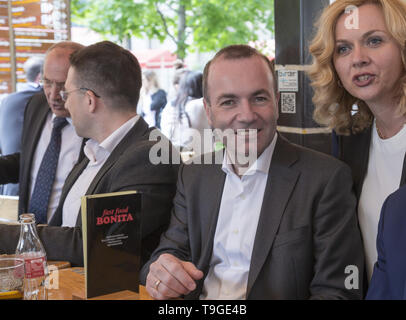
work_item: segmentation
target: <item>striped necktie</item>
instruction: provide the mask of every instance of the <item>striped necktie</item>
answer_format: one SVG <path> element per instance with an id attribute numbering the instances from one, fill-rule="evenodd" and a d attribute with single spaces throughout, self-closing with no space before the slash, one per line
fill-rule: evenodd
<path id="1" fill-rule="evenodd" d="M 47 214 L 49 202 L 56 173 L 61 145 L 61 132 L 63 127 L 68 124 L 66 118 L 55 117 L 53 121 L 53 127 L 50 141 L 41 162 L 35 183 L 34 189 L 31 198 L 29 208 L 29 212 L 35 214 L 36 220 L 39 224 L 47 224 Z"/>

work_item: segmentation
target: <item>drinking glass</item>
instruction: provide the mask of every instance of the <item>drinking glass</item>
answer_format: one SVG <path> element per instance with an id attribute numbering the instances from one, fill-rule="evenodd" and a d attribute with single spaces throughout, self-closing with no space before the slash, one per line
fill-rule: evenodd
<path id="1" fill-rule="evenodd" d="M 24 260 L 19 258 L 12 258 L 8 257 L 4 258 L 0 257 L 0 299 L 22 299 L 24 291 L 23 287 L 24 279 Z"/>

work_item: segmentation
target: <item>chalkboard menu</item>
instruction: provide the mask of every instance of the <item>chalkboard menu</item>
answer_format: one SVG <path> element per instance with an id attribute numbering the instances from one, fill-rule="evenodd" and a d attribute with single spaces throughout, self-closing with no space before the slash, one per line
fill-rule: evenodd
<path id="1" fill-rule="evenodd" d="M 18 1 L 4 0 L 0 0 L 0 94 L 12 93 L 16 82 L 24 82 L 25 78 L 23 70 L 23 65 L 26 60 L 33 56 L 43 56 L 49 47 L 58 42 L 70 39 L 70 13 L 69 0 L 24 0 Z"/>

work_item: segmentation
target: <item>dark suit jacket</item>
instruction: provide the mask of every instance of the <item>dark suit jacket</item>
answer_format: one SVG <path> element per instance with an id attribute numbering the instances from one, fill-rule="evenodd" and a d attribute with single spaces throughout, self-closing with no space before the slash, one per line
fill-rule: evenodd
<path id="1" fill-rule="evenodd" d="M 27 212 L 28 208 L 28 202 L 30 194 L 30 183 L 31 171 L 34 154 L 44 126 L 48 113 L 51 112 L 45 96 L 43 92 L 40 92 L 32 97 L 25 110 L 24 123 L 21 144 L 21 152 L 0 157 L 0 184 L 11 183 L 15 183 L 19 182 L 20 186 L 19 191 L 19 214 Z M 78 157 L 79 162 L 84 156 L 82 151 Z"/>
<path id="2" fill-rule="evenodd" d="M 377 242 L 378 260 L 375 265 L 372 277 L 366 299 L 383 300 L 389 299 L 393 300 L 406 299 L 406 232 L 406 186 L 403 186 L 388 197 L 384 203 L 382 208 L 378 230 Z"/>
<path id="3" fill-rule="evenodd" d="M 153 128 L 149 129 L 146 123 L 141 117 L 136 124 L 116 147 L 91 183 L 85 194 L 96 194 L 132 190 L 143 192 L 142 205 L 143 212 L 141 228 L 142 244 L 143 248 L 141 262 L 144 263 L 158 244 L 160 235 L 168 226 L 173 197 L 176 189 L 177 165 L 153 165 L 149 159 L 149 151 L 156 142 L 149 140 L 149 135 Z M 70 261 L 73 266 L 83 266 L 83 255 L 81 223 L 81 217 L 79 213 L 75 228 L 60 227 L 62 223 L 62 212 L 64 201 L 72 186 L 90 161 L 86 158 L 75 166 L 67 178 L 63 188 L 59 205 L 48 226 L 38 228 L 38 234 L 43 243 L 49 260 L 57 260 Z M 16 248 L 19 232 L 18 228 L 0 225 L 0 251 L 13 252 Z"/>
<path id="4" fill-rule="evenodd" d="M 364 266 L 363 250 L 355 212 L 355 197 L 352 192 L 352 182 L 350 169 L 343 163 L 329 156 L 294 145 L 279 135 L 273 155 L 255 239 L 248 279 L 247 299 L 301 299 L 316 298 L 325 299 L 362 297 L 362 290 L 346 290 L 344 286 L 346 276 L 345 269 L 348 265 L 358 266 L 360 283 Z M 212 254 L 214 237 L 225 179 L 225 174 L 219 165 L 192 165 L 181 165 L 170 227 L 163 235 L 159 246 L 143 269 L 141 280 L 144 284 L 150 265 L 162 253 L 171 253 L 183 260 L 193 262 L 204 274 L 204 278 L 197 283 L 197 289 L 185 298 L 197 299 L 201 293 L 204 279 L 207 275 Z"/>

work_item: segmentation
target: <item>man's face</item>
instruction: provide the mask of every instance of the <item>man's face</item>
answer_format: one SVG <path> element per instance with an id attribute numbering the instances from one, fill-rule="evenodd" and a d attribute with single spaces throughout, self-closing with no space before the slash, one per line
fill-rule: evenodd
<path id="1" fill-rule="evenodd" d="M 52 111 L 56 116 L 61 117 L 69 117 L 69 113 L 67 109 L 65 109 L 64 101 L 62 99 L 59 92 L 64 89 L 65 82 L 67 77 L 68 71 L 70 65 L 69 61 L 69 57 L 73 50 L 58 48 L 56 48 L 49 53 L 46 58 L 44 64 L 44 72 L 43 76 L 44 90 L 46 97 L 48 103 Z"/>
<path id="2" fill-rule="evenodd" d="M 70 114 L 71 120 L 72 118 L 72 123 L 78 136 L 85 137 L 89 138 L 86 134 L 86 130 L 89 126 L 86 115 L 85 96 L 84 98 L 85 91 L 79 90 L 79 86 L 77 84 L 77 78 L 75 70 L 72 66 L 69 70 L 65 85 L 65 90 L 67 93 L 67 98 L 65 104 L 66 109 Z"/>
<path id="3" fill-rule="evenodd" d="M 204 101 L 206 113 L 210 124 L 214 129 L 219 129 L 223 131 L 227 129 L 232 129 L 233 135 L 226 138 L 227 149 L 229 145 L 230 138 L 236 142 L 237 149 L 237 153 L 242 153 L 249 154 L 250 148 L 256 147 L 257 154 L 258 158 L 274 138 L 278 116 L 277 100 L 275 96 L 273 81 L 273 77 L 268 65 L 261 57 L 254 56 L 249 58 L 235 59 L 229 59 L 217 58 L 210 67 L 208 78 L 208 92 L 210 103 Z M 252 141 L 254 141 L 256 135 L 256 145 L 252 146 Z"/>

